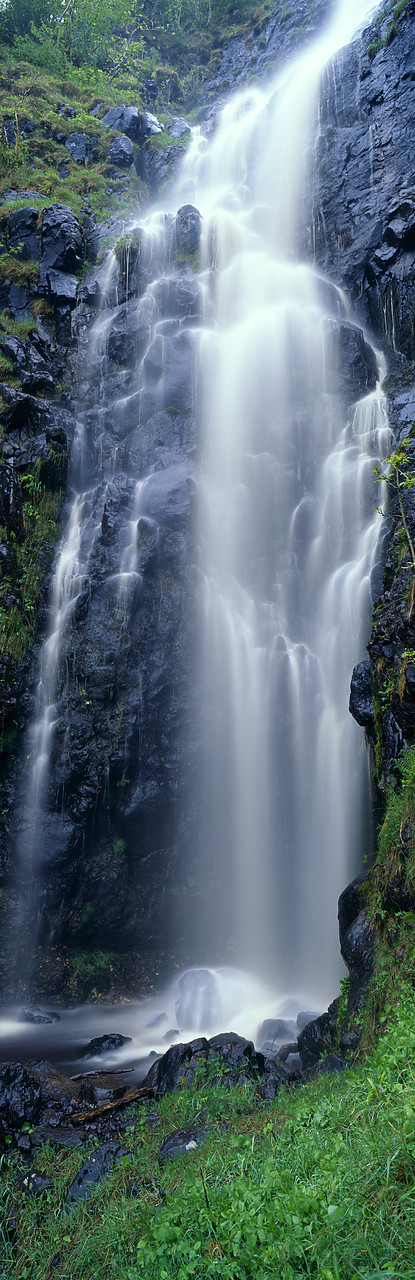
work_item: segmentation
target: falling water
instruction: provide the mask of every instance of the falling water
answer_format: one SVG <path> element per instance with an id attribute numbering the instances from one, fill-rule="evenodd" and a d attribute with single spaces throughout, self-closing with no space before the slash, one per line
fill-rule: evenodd
<path id="1" fill-rule="evenodd" d="M 370 613 L 370 584 L 379 533 L 373 467 L 390 438 L 380 386 L 353 404 L 359 386 L 342 388 L 344 376 L 338 326 L 348 322 L 346 299 L 301 261 L 307 219 L 312 225 L 310 165 L 318 116 L 319 78 L 326 63 L 377 7 L 360 0 L 351 5 L 341 0 L 326 32 L 264 91 L 250 88 L 227 104 L 212 143 L 196 134 L 182 177 L 182 188 L 204 214 L 203 259 L 216 312 L 216 324 L 202 333 L 200 347 L 201 409 L 204 441 L 200 490 L 200 533 L 203 588 L 201 655 L 205 678 L 200 720 L 205 742 L 202 783 L 205 868 L 209 865 L 213 893 L 205 901 L 198 932 L 205 945 L 260 974 L 277 976 L 279 990 L 305 990 L 322 1001 L 331 993 L 337 953 L 337 895 L 360 864 L 366 847 L 369 805 L 366 755 L 362 735 L 347 712 L 351 671 L 364 652 Z"/>
<path id="2" fill-rule="evenodd" d="M 281 993 L 302 991 L 321 1004 L 332 992 L 337 953 L 336 898 L 364 854 L 369 795 L 363 736 L 348 714 L 349 675 L 364 651 L 370 611 L 370 584 L 379 533 L 373 467 L 389 443 L 385 409 L 379 385 L 364 396 L 345 373 L 340 332 L 354 333 L 342 292 L 318 275 L 306 261 L 312 223 L 310 166 L 318 117 L 319 78 L 327 61 L 364 25 L 378 5 L 367 0 L 341 0 L 325 32 L 262 90 L 258 86 L 234 97 L 224 109 L 212 142 L 196 130 L 174 194 L 175 207 L 191 199 L 203 214 L 202 273 L 207 316 L 215 319 L 193 335 L 199 370 L 197 394 L 201 422 L 202 456 L 199 480 L 201 731 L 204 744 L 200 778 L 203 912 L 195 919 L 194 962 L 209 954 L 213 965 L 227 960 L 271 981 Z M 98 465 L 95 443 L 95 489 L 88 491 L 82 471 L 76 483 L 73 506 L 55 577 L 51 635 L 44 645 L 36 718 L 32 731 L 29 800 L 21 847 L 30 867 L 40 847 L 64 633 L 81 590 L 110 478 Z M 147 509 L 147 478 L 138 477 L 113 599 L 128 621 L 128 591 L 137 579 L 137 520 Z M 158 318 L 151 286 L 140 302 L 144 325 Z M 360 341 L 359 352 L 370 385 L 375 353 Z M 162 220 L 158 214 L 147 223 L 148 235 L 161 235 Z"/>

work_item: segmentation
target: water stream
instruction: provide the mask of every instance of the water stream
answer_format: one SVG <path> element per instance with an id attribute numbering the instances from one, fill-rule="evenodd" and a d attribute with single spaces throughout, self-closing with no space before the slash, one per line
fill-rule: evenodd
<path id="1" fill-rule="evenodd" d="M 202 280 L 209 322 L 193 334 L 202 447 L 198 491 L 198 536 L 200 544 L 200 664 L 203 673 L 199 728 L 204 741 L 200 782 L 203 861 L 211 887 L 195 924 L 194 961 L 198 965 L 197 938 L 215 965 L 224 958 L 277 990 L 279 1001 L 296 992 L 319 1008 L 333 995 L 338 958 L 336 899 L 365 853 L 370 810 L 367 761 L 362 735 L 347 711 L 352 666 L 363 657 L 369 624 L 371 575 L 376 564 L 379 529 L 373 467 L 387 449 L 389 433 L 380 381 L 374 386 L 375 355 L 350 324 L 347 300 L 307 262 L 304 246 L 311 242 L 313 145 L 318 123 L 319 79 L 326 62 L 367 22 L 378 5 L 364 0 L 340 0 L 325 31 L 264 88 L 250 88 L 227 103 L 211 141 L 196 130 L 171 199 L 174 209 L 190 201 L 202 212 Z M 81 476 L 56 569 L 52 629 L 43 651 L 27 815 L 30 873 L 40 837 L 56 711 L 55 698 L 65 632 L 85 574 L 97 520 L 97 488 L 91 505 Z M 117 609 L 126 603 L 130 578 L 135 577 L 137 516 L 146 512 L 146 476 L 137 477 L 116 590 Z M 346 347 L 353 338 L 361 379 L 350 372 Z M 107 478 L 97 467 L 100 511 Z M 153 215 L 146 228 L 160 228 L 160 216 Z M 203 1015 L 195 1014 L 195 1029 L 204 1027 Z M 230 1017 L 225 999 L 222 1019 Z"/>

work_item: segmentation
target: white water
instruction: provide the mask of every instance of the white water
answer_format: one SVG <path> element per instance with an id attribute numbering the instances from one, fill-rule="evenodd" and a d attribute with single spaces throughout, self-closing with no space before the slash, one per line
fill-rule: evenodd
<path id="1" fill-rule="evenodd" d="M 205 743 L 203 770 L 205 865 L 214 868 L 214 893 L 206 901 L 198 926 L 204 945 L 261 975 L 273 975 L 280 991 L 308 989 L 322 1005 L 332 993 L 338 959 L 337 896 L 361 863 L 368 835 L 369 807 L 367 764 L 363 736 L 347 710 L 353 664 L 363 657 L 370 615 L 370 584 L 379 531 L 372 466 L 387 447 L 389 434 L 380 387 L 347 412 L 337 393 L 342 370 L 336 367 L 327 319 L 327 288 L 300 259 L 305 219 L 311 219 L 311 166 L 318 119 L 318 86 L 324 65 L 370 17 L 377 5 L 341 0 L 326 31 L 264 90 L 250 88 L 227 104 L 212 142 L 195 133 L 175 200 L 191 199 L 204 215 L 202 254 L 217 322 L 203 333 L 200 346 L 201 402 L 204 441 L 200 495 L 201 568 L 204 581 L 201 656 L 205 679 L 201 720 Z M 342 316 L 345 300 L 333 289 L 328 314 Z"/>
<path id="2" fill-rule="evenodd" d="M 205 678 L 201 718 L 205 747 L 202 784 L 205 863 L 215 887 L 195 925 L 204 955 L 209 947 L 213 966 L 226 955 L 237 965 L 270 980 L 280 1003 L 286 993 L 306 993 L 299 1002 L 321 1005 L 332 995 L 338 950 L 335 900 L 362 859 L 368 810 L 368 784 L 363 736 L 347 712 L 352 665 L 363 656 L 370 609 L 370 574 L 375 562 L 379 522 L 375 512 L 373 465 L 387 448 L 388 432 L 381 390 L 371 393 L 346 414 L 338 397 L 327 324 L 326 287 L 300 257 L 304 222 L 310 215 L 310 166 L 318 120 L 318 85 L 323 66 L 371 16 L 377 4 L 342 0 L 327 30 L 266 87 L 236 95 L 225 109 L 213 141 L 208 142 L 196 131 L 175 192 L 175 208 L 191 198 L 203 215 L 204 288 L 215 323 L 200 334 L 199 355 L 203 452 L 199 502 L 202 590 L 200 658 Z M 85 573 L 95 530 L 88 531 L 88 494 L 79 486 L 55 581 L 52 631 L 43 653 L 27 817 L 29 829 L 40 827 L 55 719 L 55 700 L 64 632 Z M 140 482 L 115 590 L 116 608 L 123 607 L 136 566 L 136 517 L 145 507 L 145 480 Z M 345 300 L 331 289 L 331 315 L 341 315 Z M 214 1025 L 215 1031 L 230 1021 L 227 1005 Z M 146 229 L 160 235 L 160 216 L 156 213 Z M 264 993 L 264 1016 L 271 1011 Z"/>

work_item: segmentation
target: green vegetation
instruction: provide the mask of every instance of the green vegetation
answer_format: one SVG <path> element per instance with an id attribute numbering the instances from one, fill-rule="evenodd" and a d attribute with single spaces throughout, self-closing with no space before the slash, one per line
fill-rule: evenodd
<path id="1" fill-rule="evenodd" d="M 393 0 L 389 0 L 389 2 L 376 16 L 376 25 L 379 33 L 378 38 L 370 43 L 368 47 L 368 54 L 371 61 L 381 49 L 389 46 L 392 41 L 398 34 L 400 27 L 400 19 L 407 9 L 409 0 L 398 0 L 398 4 Z M 380 29 L 384 19 L 390 14 L 390 21 L 386 31 L 383 37 L 380 36 Z"/>
<path id="2" fill-rule="evenodd" d="M 415 1217 L 415 1084 L 411 1066 L 415 1044 L 415 996 L 411 982 L 401 985 L 399 1015 L 391 1014 L 383 1024 L 384 1033 L 366 1063 L 341 1076 L 325 1077 L 266 1104 L 257 1097 L 254 1086 L 226 1089 L 226 1078 L 216 1087 L 201 1075 L 198 1085 L 157 1102 L 156 1122 L 146 1125 L 146 1114 L 155 1104 L 130 1108 L 124 1143 L 128 1153 L 87 1201 L 63 1215 L 62 1200 L 83 1159 L 83 1151 L 46 1147 L 36 1153 L 36 1167 L 54 1183 L 40 1201 L 24 1195 L 13 1158 L 4 1157 L 1 1184 L 4 1269 L 24 1280 L 118 1280 L 174 1280 L 220 1276 L 222 1280 L 300 1280 L 303 1276 L 323 1280 L 410 1280 L 414 1273 Z M 201 1148 L 158 1165 L 157 1152 L 164 1137 L 174 1129 L 199 1122 L 209 1127 L 209 1138 Z"/>
<path id="3" fill-rule="evenodd" d="M 114 981 L 115 971 L 119 958 L 118 953 L 96 949 L 73 951 L 69 958 L 70 982 L 70 990 L 73 997 L 78 1000 L 98 1000 L 110 990 Z M 85 925 L 94 912 L 94 907 L 87 904 L 82 914 L 82 921 Z"/>
<path id="4" fill-rule="evenodd" d="M 59 531 L 59 512 L 61 504 L 61 494 L 49 490 L 40 479 L 41 463 L 39 459 L 33 469 L 21 478 L 20 483 L 23 500 L 23 537 L 19 538 L 13 532 L 7 536 L 11 546 L 15 570 L 2 578 L 0 593 L 0 656 L 10 658 L 15 662 L 20 661 L 32 640 L 36 629 L 37 609 L 42 593 L 45 576 L 51 561 Z"/>

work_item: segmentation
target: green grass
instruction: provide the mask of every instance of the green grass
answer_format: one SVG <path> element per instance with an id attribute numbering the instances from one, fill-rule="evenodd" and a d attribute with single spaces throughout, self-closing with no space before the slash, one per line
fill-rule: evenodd
<path id="1" fill-rule="evenodd" d="M 82 1162 L 83 1152 L 45 1148 L 36 1154 L 36 1167 L 53 1180 L 53 1187 L 40 1202 L 22 1196 L 13 1159 L 4 1158 L 1 1191 L 4 1223 L 11 1208 L 17 1224 L 13 1244 L 3 1226 L 5 1263 L 20 1280 L 106 1280 L 185 1280 L 189 1277 L 219 1277 L 223 1280 L 299 1280 L 300 1276 L 324 1280 L 408 1280 L 415 1275 L 415 1082 L 411 1067 L 415 1046 L 415 995 L 410 981 L 401 985 L 399 1007 L 367 1061 L 343 1076 L 325 1077 L 266 1104 L 257 1099 L 254 1085 L 232 1090 L 206 1083 L 170 1096 L 157 1104 L 159 1123 L 152 1127 L 144 1124 L 149 1103 L 136 1110 L 124 1140 L 129 1153 L 87 1201 L 64 1217 L 61 1207 L 65 1192 Z M 210 1136 L 204 1147 L 158 1166 L 157 1150 L 164 1137 L 175 1128 L 199 1122 L 210 1125 Z"/>

